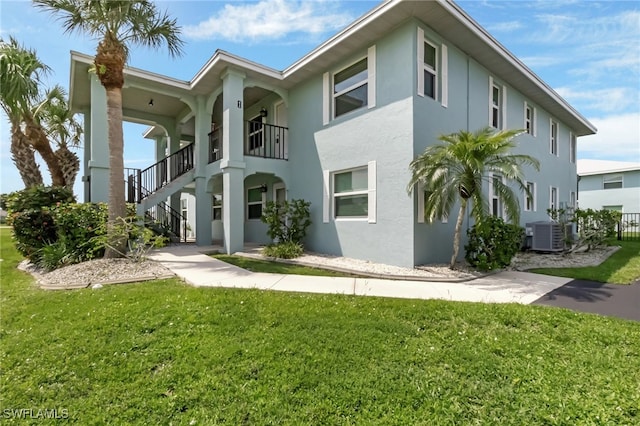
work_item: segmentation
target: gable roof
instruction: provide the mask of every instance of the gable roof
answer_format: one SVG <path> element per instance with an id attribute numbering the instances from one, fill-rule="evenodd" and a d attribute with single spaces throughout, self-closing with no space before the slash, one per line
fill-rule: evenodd
<path id="1" fill-rule="evenodd" d="M 153 82 L 165 78 L 168 85 L 186 87 L 191 95 L 208 94 L 220 86 L 220 78 L 226 67 L 240 68 L 248 77 L 267 82 L 273 86 L 288 89 L 305 80 L 324 72 L 354 52 L 368 47 L 375 43 L 380 37 L 410 19 L 418 19 L 438 33 L 446 40 L 471 57 L 497 77 L 511 85 L 531 101 L 547 111 L 568 126 L 579 136 L 595 134 L 596 128 L 547 84 L 510 52 L 451 0 L 416 1 L 390 0 L 379 5 L 284 70 L 278 71 L 218 49 L 207 63 L 197 72 L 191 81 L 184 82 L 141 70 L 127 67 L 125 74 L 127 79 L 148 76 Z M 83 72 L 75 68 L 81 66 L 87 69 L 93 58 L 72 51 L 70 95 L 72 109 L 86 108 L 90 102 L 87 79 L 76 78 Z"/>

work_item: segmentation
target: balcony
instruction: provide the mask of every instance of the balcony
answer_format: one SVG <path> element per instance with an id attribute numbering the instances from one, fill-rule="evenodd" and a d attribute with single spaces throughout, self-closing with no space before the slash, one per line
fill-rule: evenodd
<path id="1" fill-rule="evenodd" d="M 288 160 L 288 128 L 264 123 L 257 121 L 245 121 L 244 155 L 272 159 Z M 222 126 L 214 128 L 209 134 L 209 164 L 222 159 L 223 155 L 222 134 Z"/>

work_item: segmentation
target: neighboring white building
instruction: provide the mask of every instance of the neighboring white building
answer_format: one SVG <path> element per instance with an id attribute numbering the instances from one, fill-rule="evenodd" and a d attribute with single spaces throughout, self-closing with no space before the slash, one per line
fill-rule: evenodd
<path id="1" fill-rule="evenodd" d="M 579 196 L 579 208 L 584 209 L 590 208 L 596 210 L 607 209 L 619 211 L 625 213 L 640 213 L 640 163 L 634 162 L 628 162 L 597 160 L 586 159 L 577 161 L 577 170 L 579 178 L 578 188 Z"/>

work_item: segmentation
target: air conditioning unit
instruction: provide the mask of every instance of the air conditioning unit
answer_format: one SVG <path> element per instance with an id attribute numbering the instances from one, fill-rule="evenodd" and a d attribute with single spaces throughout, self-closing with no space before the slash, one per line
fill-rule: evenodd
<path id="1" fill-rule="evenodd" d="M 539 221 L 541 222 L 526 223 L 527 234 L 531 234 L 531 250 L 549 252 L 557 252 L 565 250 L 565 232 L 568 232 L 567 236 L 572 237 L 572 225 L 566 225 L 566 230 L 563 231 L 563 225 L 555 222 L 549 222 Z"/>

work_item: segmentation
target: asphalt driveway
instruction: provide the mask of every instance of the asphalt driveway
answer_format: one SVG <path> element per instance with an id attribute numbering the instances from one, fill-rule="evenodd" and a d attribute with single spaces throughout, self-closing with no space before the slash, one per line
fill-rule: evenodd
<path id="1" fill-rule="evenodd" d="M 533 304 L 561 307 L 579 311 L 599 314 L 633 320 L 640 321 L 640 280 L 630 285 L 622 285 L 610 284 L 581 280 L 574 280 L 548 293 L 536 300 Z"/>

